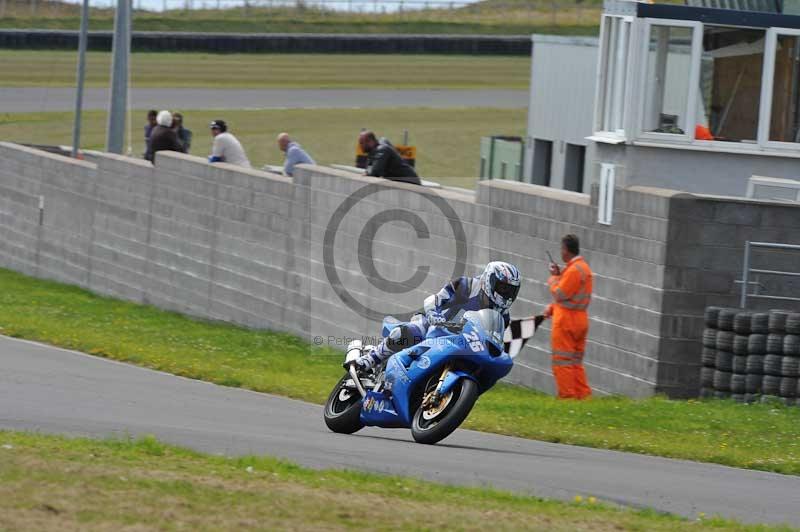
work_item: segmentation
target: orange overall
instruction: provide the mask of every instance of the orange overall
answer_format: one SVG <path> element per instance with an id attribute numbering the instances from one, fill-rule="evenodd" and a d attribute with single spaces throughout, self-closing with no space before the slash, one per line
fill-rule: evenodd
<path id="1" fill-rule="evenodd" d="M 553 298 L 553 303 L 547 311 L 552 314 L 553 322 L 551 337 L 552 347 L 552 369 L 558 390 L 558 398 L 584 399 L 591 395 L 591 389 L 588 384 L 583 364 L 583 360 L 588 330 L 588 315 L 587 310 L 592 296 L 592 273 L 586 261 L 578 255 L 568 263 L 560 274 L 551 276 L 548 282 L 550 292 Z"/>

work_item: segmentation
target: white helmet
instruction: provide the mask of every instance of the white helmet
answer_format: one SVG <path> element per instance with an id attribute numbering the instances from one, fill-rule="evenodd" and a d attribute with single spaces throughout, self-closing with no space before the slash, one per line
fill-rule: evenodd
<path id="1" fill-rule="evenodd" d="M 480 278 L 481 288 L 492 303 L 500 310 L 508 310 L 516 299 L 520 288 L 520 274 L 518 269 L 511 264 L 504 262 L 497 261 L 488 263 Z"/>

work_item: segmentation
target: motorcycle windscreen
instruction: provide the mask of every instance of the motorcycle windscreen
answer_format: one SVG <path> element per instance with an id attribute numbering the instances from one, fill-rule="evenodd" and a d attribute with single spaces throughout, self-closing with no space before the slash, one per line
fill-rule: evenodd
<path id="1" fill-rule="evenodd" d="M 469 322 L 480 331 L 485 338 L 487 342 L 491 342 L 502 354 L 503 348 L 503 341 L 505 326 L 505 322 L 501 314 L 493 309 L 483 309 L 479 311 L 469 311 L 464 314 L 464 319 Z"/>

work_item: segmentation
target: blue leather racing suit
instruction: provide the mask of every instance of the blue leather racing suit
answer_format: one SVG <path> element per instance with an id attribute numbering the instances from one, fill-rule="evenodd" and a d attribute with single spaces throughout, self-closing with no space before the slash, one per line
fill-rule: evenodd
<path id="1" fill-rule="evenodd" d="M 371 358 L 370 365 L 375 365 L 385 360 L 395 353 L 421 342 L 426 336 L 432 320 L 437 320 L 454 322 L 459 320 L 465 311 L 476 311 L 487 308 L 493 308 L 499 311 L 503 317 L 506 328 L 509 324 L 510 318 L 508 309 L 501 309 L 496 307 L 481 289 L 480 277 L 461 277 L 449 283 L 438 292 L 425 299 L 424 304 L 424 314 L 415 314 L 409 322 L 398 324 L 381 342 L 375 349 L 364 355 Z"/>

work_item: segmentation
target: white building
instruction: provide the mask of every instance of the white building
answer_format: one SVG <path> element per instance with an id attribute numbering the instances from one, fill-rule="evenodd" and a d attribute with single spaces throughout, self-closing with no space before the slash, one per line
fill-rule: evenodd
<path id="1" fill-rule="evenodd" d="M 649 185 L 701 193 L 745 196 L 752 175 L 789 179 L 800 179 L 800 17 L 781 13 L 782 5 L 750 2 L 750 8 L 773 10 L 769 12 L 606 0 L 599 39 L 534 36 L 531 96 L 523 181 L 584 192 L 603 175 L 614 177 L 617 186 Z"/>

